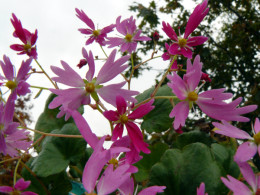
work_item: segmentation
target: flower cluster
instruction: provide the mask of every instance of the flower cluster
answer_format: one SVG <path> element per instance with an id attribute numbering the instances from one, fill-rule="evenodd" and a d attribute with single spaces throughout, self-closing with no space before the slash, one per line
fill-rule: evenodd
<path id="1" fill-rule="evenodd" d="M 142 31 L 136 27 L 136 20 L 132 17 L 122 20 L 120 15 L 114 23 L 101 29 L 97 28 L 94 23 L 83 10 L 76 9 L 76 16 L 87 25 L 87 28 L 79 28 L 80 33 L 89 36 L 83 47 L 88 47 L 92 44 L 99 44 L 105 56 L 104 62 L 97 73 L 96 60 L 93 50 L 82 48 L 83 59 L 77 65 L 81 72 L 88 68 L 84 77 L 77 72 L 65 61 L 61 61 L 62 68 L 57 66 L 51 66 L 51 70 L 56 76 L 50 78 L 37 61 L 36 41 L 37 37 L 37 29 L 34 34 L 23 28 L 20 20 L 13 13 L 11 21 L 15 30 L 13 35 L 21 40 L 23 44 L 15 44 L 10 47 L 21 54 L 26 54 L 29 58 L 22 62 L 17 74 L 10 59 L 5 55 L 0 63 L 3 74 L 0 74 L 0 151 L 1 155 L 14 157 L 10 160 L 18 160 L 14 174 L 14 186 L 0 186 L 0 192 L 15 194 L 33 195 L 37 193 L 28 191 L 22 192 L 29 187 L 31 181 L 26 181 L 22 178 L 15 183 L 20 162 L 37 180 L 42 177 L 45 181 L 40 183 L 47 192 L 55 188 L 53 183 L 45 185 L 51 177 L 61 174 L 67 175 L 67 166 L 74 167 L 78 174 L 82 172 L 82 178 L 78 177 L 87 194 L 107 195 L 115 192 L 126 195 L 153 195 L 164 192 L 167 186 L 161 185 L 148 186 L 146 181 L 142 183 L 141 191 L 134 174 L 138 173 L 142 158 L 153 152 L 153 147 L 149 145 L 154 140 L 149 138 L 157 135 L 149 135 L 139 122 L 156 109 L 156 99 L 177 100 L 168 116 L 174 119 L 168 130 L 161 138 L 166 135 L 174 128 L 177 136 L 185 131 L 183 127 L 191 109 L 197 105 L 205 115 L 222 122 L 212 122 L 217 129 L 213 132 L 238 139 L 248 140 L 238 146 L 234 159 L 249 186 L 229 175 L 226 178 L 219 176 L 223 183 L 235 194 L 260 194 L 259 176 L 254 173 L 248 163 L 256 154 L 260 155 L 260 121 L 256 118 L 253 130 L 253 136 L 244 131 L 232 126 L 231 122 L 247 122 L 251 120 L 243 115 L 253 111 L 258 107 L 254 105 L 249 105 L 239 108 L 242 98 L 232 100 L 233 94 L 225 92 L 225 88 L 213 89 L 201 92 L 201 89 L 205 82 L 211 82 L 210 76 L 202 71 L 203 62 L 198 54 L 192 60 L 194 47 L 202 44 L 209 39 L 203 36 L 192 37 L 191 35 L 209 12 L 208 1 L 205 0 L 197 6 L 189 17 L 183 37 L 179 31 L 179 37 L 168 22 L 162 21 L 162 29 L 170 39 L 170 43 L 164 43 L 167 51 L 161 56 L 163 60 L 170 60 L 169 67 L 158 84 L 154 88 L 151 94 L 145 95 L 146 99 L 137 101 L 139 92 L 131 89 L 130 84 L 135 70 L 145 62 L 135 66 L 132 59 L 131 74 L 128 78 L 124 72 L 129 66 L 128 61 L 132 58 L 140 41 L 151 41 L 151 37 L 141 36 Z M 40 88 L 40 93 L 44 88 L 30 85 L 27 81 L 30 75 L 36 72 L 31 66 L 33 59 L 55 88 L 46 89 L 56 95 L 46 107 L 46 109 L 58 109 L 56 118 L 60 118 L 65 115 L 64 119 L 51 120 L 60 124 L 51 126 L 52 132 L 45 129 L 33 130 L 27 127 L 15 112 L 15 102 L 18 96 L 24 96 L 30 92 L 30 87 Z M 46 136 L 74 138 L 84 138 L 88 145 L 87 149 L 92 148 L 93 153 L 86 158 L 79 158 L 82 170 L 78 169 L 75 156 L 67 158 L 64 147 L 57 158 L 55 153 L 62 142 L 55 139 L 48 139 L 42 143 L 43 147 L 39 149 L 39 156 L 34 158 L 30 168 L 22 161 L 25 153 L 31 148 L 38 145 Z M 88 124 L 89 118 L 85 119 L 78 109 L 83 106 L 89 106 L 100 113 L 103 118 L 110 123 L 110 132 L 99 138 Z M 38 167 L 43 160 L 37 160 L 51 151 L 56 159 L 61 158 L 64 163 L 64 170 L 55 170 L 53 174 L 43 173 L 38 177 L 39 172 Z M 57 132 L 66 125 L 70 116 L 81 135 L 64 135 Z M 164 86 L 172 92 L 170 96 L 155 96 L 167 77 L 168 84 Z M 208 189 L 203 180 L 199 182 L 196 195 L 207 195 Z M 26 128 L 42 135 L 33 145 Z M 151 60 L 155 52 L 155 47 L 159 39 L 159 35 L 157 31 L 152 36 L 155 45 Z M 119 50 L 113 49 L 108 56 L 103 47 L 112 48 L 119 46 Z M 186 65 L 178 65 L 177 61 L 178 57 L 185 58 Z M 120 34 L 117 38 L 108 35 L 115 30 Z M 50 148 L 45 147 L 47 143 L 51 143 Z M 5 94 L 9 94 L 8 98 L 4 99 Z M 70 172 L 71 176 L 76 177 L 74 173 Z M 15 122 L 14 117 L 21 123 Z M 115 79 L 122 79 L 114 83 Z M 178 72 L 185 71 L 184 75 Z M 169 144 L 169 149 L 174 145 Z M 64 85 L 64 89 L 58 88 Z M 157 163 L 160 167 L 163 163 Z M 108 106 L 113 108 L 107 110 Z M 104 143 L 109 140 L 109 144 Z"/>

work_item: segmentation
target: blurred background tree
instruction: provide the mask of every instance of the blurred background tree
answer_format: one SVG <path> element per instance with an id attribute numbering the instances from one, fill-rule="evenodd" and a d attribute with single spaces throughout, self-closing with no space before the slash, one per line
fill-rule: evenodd
<path id="1" fill-rule="evenodd" d="M 225 87 L 228 91 L 234 93 L 234 99 L 238 97 L 243 97 L 243 105 L 258 104 L 258 109 L 254 112 L 248 115 L 252 121 L 259 116 L 260 110 L 260 57 L 259 46 L 260 41 L 259 28 L 260 30 L 259 0 L 221 0 L 217 1 L 209 1 L 208 6 L 210 9 L 209 14 L 205 17 L 203 21 L 193 33 L 192 36 L 206 36 L 210 39 L 204 44 L 195 48 L 193 57 L 199 54 L 203 63 L 203 68 L 213 81 L 203 86 L 204 90 L 211 88 L 221 88 Z M 164 0 L 156 1 L 152 0 L 147 7 L 140 3 L 135 2 L 129 9 L 137 14 L 139 21 L 139 28 L 143 29 L 143 33 L 151 37 L 155 31 L 160 32 L 160 38 L 157 44 L 157 49 L 161 51 L 165 51 L 164 45 L 166 41 L 170 44 L 170 40 L 166 38 L 165 33 L 161 31 L 162 26 L 159 18 L 166 14 L 172 18 L 166 22 L 170 23 L 177 33 L 179 26 L 180 32 L 184 32 L 186 24 L 191 13 L 185 8 L 184 3 L 189 5 L 203 3 L 199 0 L 192 1 L 190 0 Z M 141 53 L 146 54 L 153 51 L 154 44 L 151 41 L 150 44 L 144 43 L 139 50 Z M 239 127 L 250 130 L 251 128 L 249 123 L 245 123 Z M 186 60 L 182 59 L 178 59 L 178 64 L 186 64 Z"/>

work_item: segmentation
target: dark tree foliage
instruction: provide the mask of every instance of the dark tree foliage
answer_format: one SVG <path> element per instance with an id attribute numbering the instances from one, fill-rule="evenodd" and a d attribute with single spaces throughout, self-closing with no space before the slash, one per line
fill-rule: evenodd
<path id="1" fill-rule="evenodd" d="M 201 35 L 206 36 L 210 39 L 204 45 L 196 47 L 193 56 L 200 55 L 203 63 L 204 72 L 209 73 L 212 83 L 204 85 L 204 90 L 211 88 L 225 88 L 234 94 L 234 98 L 243 97 L 243 104 L 257 104 L 260 108 L 260 54 L 259 50 L 260 40 L 260 35 L 259 31 L 260 27 L 259 0 L 223 0 L 213 1 L 209 0 L 208 5 L 210 9 L 209 13 L 204 19 L 192 36 L 197 36 Z M 136 12 L 138 18 L 142 20 L 139 25 L 146 35 L 150 36 L 155 32 L 162 28 L 158 15 L 166 14 L 173 16 L 172 20 L 168 21 L 176 31 L 180 26 L 180 31 L 184 32 L 190 13 L 186 10 L 182 0 L 165 0 L 163 1 L 151 1 L 148 7 L 136 2 L 130 7 L 130 10 Z M 145 54 L 153 50 L 153 44 L 148 44 L 144 43 L 140 51 Z M 160 51 L 164 51 L 164 43 L 170 41 L 161 37 L 158 43 Z M 260 115 L 259 107 L 255 112 L 251 113 L 249 117 L 253 120 Z M 202 3 L 202 0 L 189 1 L 197 4 Z M 248 129 L 248 124 L 245 124 L 242 128 Z"/>

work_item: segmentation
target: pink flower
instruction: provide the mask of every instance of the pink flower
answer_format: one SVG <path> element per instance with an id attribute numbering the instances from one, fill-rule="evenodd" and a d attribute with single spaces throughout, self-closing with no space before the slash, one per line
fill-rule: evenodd
<path id="1" fill-rule="evenodd" d="M 95 190 L 96 183 L 102 170 L 107 163 L 109 163 L 104 172 L 100 178 L 97 185 L 97 190 L 98 194 L 102 195 L 109 194 L 116 190 L 123 183 L 130 177 L 131 173 L 129 171 L 130 165 L 126 164 L 120 165 L 112 164 L 113 161 L 118 161 L 114 158 L 122 152 L 126 152 L 130 150 L 128 148 L 120 147 L 116 147 L 106 150 L 102 147 L 105 140 L 106 136 L 103 136 L 96 145 L 93 153 L 86 164 L 83 172 L 82 181 L 84 188 L 89 192 L 87 193 L 91 193 Z"/>
<path id="2" fill-rule="evenodd" d="M 13 36 L 20 39 L 23 43 L 24 44 L 14 44 L 9 47 L 14 50 L 20 52 L 19 55 L 23 54 L 27 54 L 29 56 L 35 58 L 33 59 L 37 59 L 37 55 L 36 48 L 35 44 L 37 39 L 37 30 L 35 30 L 35 33 L 32 33 L 28 31 L 29 30 L 23 28 L 20 19 L 19 21 L 15 15 L 16 14 L 12 14 L 13 19 L 11 19 L 11 21 L 15 29 Z"/>
<path id="3" fill-rule="evenodd" d="M 220 130 L 216 130 L 213 132 L 238 139 L 245 139 L 249 141 L 245 142 L 239 146 L 236 153 L 234 157 L 234 160 L 239 163 L 240 162 L 244 162 L 250 160 L 258 151 L 259 157 L 260 155 L 260 123 L 258 118 L 256 118 L 253 130 L 255 132 L 254 133 L 253 137 L 249 135 L 246 131 L 241 130 L 233 126 L 227 122 L 226 121 L 222 121 L 223 124 L 214 122 L 215 123 L 212 124 Z"/>
<path id="4" fill-rule="evenodd" d="M 259 194 L 260 190 L 260 177 L 259 175 L 255 175 L 249 164 L 245 163 L 241 163 L 239 164 L 240 170 L 241 172 L 244 177 L 244 178 L 250 186 L 252 188 L 250 188 L 245 184 L 229 175 L 227 175 L 227 179 L 223 177 L 221 177 L 222 182 L 235 194 L 233 195 L 244 195 Z"/>
<path id="5" fill-rule="evenodd" d="M 189 19 L 186 27 L 185 32 L 183 37 L 182 38 L 179 32 L 179 37 L 172 28 L 169 23 L 165 23 L 165 22 L 162 23 L 163 27 L 162 29 L 173 42 L 170 47 L 169 49 L 169 53 L 173 55 L 182 55 L 190 59 L 192 58 L 193 45 L 194 46 L 200 45 L 207 41 L 208 39 L 209 38 L 202 36 L 191 37 L 190 35 L 197 27 L 208 13 L 209 9 L 207 6 L 208 1 L 204 0 L 201 4 L 197 5 L 194 10 Z"/>
<path id="6" fill-rule="evenodd" d="M 2 103 L 0 103 L 0 153 L 2 153 L 5 155 L 9 154 L 11 157 L 18 156 L 18 153 L 19 154 L 17 150 L 25 150 L 30 146 L 32 142 L 27 140 L 28 139 L 27 135 L 30 133 L 23 130 L 18 130 L 19 123 L 15 122 L 13 122 L 14 108 L 14 103 L 15 97 L 14 99 L 15 94 L 11 94 L 8 99 L 5 105 Z"/>
<path id="7" fill-rule="evenodd" d="M 113 131 L 112 140 L 113 141 L 117 140 L 118 137 L 121 138 L 123 133 L 124 126 L 126 126 L 127 131 L 130 138 L 133 144 L 138 152 L 142 151 L 145 153 L 150 153 L 149 149 L 147 148 L 148 144 L 143 141 L 143 136 L 139 128 L 133 121 L 137 119 L 141 118 L 148 113 L 155 107 L 151 105 L 153 104 L 153 100 L 147 103 L 142 105 L 136 109 L 130 114 L 129 115 L 130 110 L 127 110 L 127 103 L 125 99 L 121 96 L 117 96 L 116 101 L 117 111 L 106 111 L 103 113 L 105 117 L 109 120 L 114 122 L 116 125 Z"/>
<path id="8" fill-rule="evenodd" d="M 0 186 L 0 192 L 7 193 L 12 195 L 12 194 L 29 195 L 36 195 L 38 194 L 30 191 L 25 191 L 23 190 L 27 189 L 25 188 L 28 188 L 31 182 L 32 181 L 26 181 L 22 178 L 18 180 L 14 186 L 15 187 L 5 186 Z"/>
<path id="9" fill-rule="evenodd" d="M 5 86 L 9 88 L 9 89 L 13 91 L 11 92 L 20 95 L 25 95 L 30 92 L 29 86 L 31 86 L 25 81 L 28 79 L 29 75 L 27 75 L 27 74 L 31 68 L 31 66 L 30 65 L 33 58 L 31 58 L 25 61 L 23 61 L 20 67 L 16 76 L 15 75 L 14 67 L 9 59 L 10 58 L 4 55 L 3 57 L 3 61 L 0 61 L 0 64 L 2 69 L 5 76 L 6 77 L 4 77 L 0 75 L 0 80 L 6 80 L 5 81 Z"/>
<path id="10" fill-rule="evenodd" d="M 193 65 L 192 65 L 190 60 L 187 60 L 187 71 L 183 78 L 183 79 L 175 72 L 167 77 L 171 81 L 167 84 L 172 90 L 175 95 L 181 100 L 173 109 L 170 114 L 171 118 L 175 117 L 174 122 L 174 128 L 177 129 L 181 126 L 185 126 L 185 121 L 188 116 L 189 112 L 189 108 L 192 107 L 193 103 L 196 103 L 203 112 L 212 118 L 219 120 L 221 120 L 247 122 L 249 119 L 239 115 L 251 112 L 258 107 L 255 105 L 246 106 L 241 108 L 236 108 L 242 100 L 242 98 L 239 98 L 230 103 L 224 102 L 232 97 L 232 93 L 223 93 L 226 89 L 215 89 L 203 92 L 198 94 L 200 87 L 198 87 L 201 78 L 201 74 L 202 64 L 200 61 L 200 57 L 197 55 L 194 60 Z"/>
<path id="11" fill-rule="evenodd" d="M 137 42 L 140 41 L 147 41 L 151 40 L 151 38 L 144 36 L 140 36 L 140 35 L 142 31 L 137 29 L 135 22 L 135 20 L 131 17 L 120 22 L 121 16 L 119 16 L 116 21 L 116 28 L 118 32 L 124 36 L 123 38 L 113 37 L 108 37 L 106 43 L 106 44 L 110 45 L 108 47 L 110 48 L 118 46 L 120 46 L 121 53 L 122 52 L 126 52 L 131 53 L 135 51 L 137 47 Z"/>
<path id="12" fill-rule="evenodd" d="M 119 191 L 121 195 L 133 195 L 137 193 L 134 193 L 134 183 L 133 178 L 130 178 L 119 187 Z M 138 195 L 156 195 L 158 193 L 164 192 L 165 186 L 152 186 L 148 187 L 139 192 Z"/>
<path id="13" fill-rule="evenodd" d="M 170 63 L 172 63 L 171 69 L 178 69 L 177 62 L 177 61 L 176 59 L 173 63 L 172 61 L 174 57 L 174 55 L 171 55 L 168 50 L 169 50 L 169 46 L 170 47 L 167 43 L 165 43 L 165 47 L 166 51 L 162 56 L 162 57 L 164 61 L 170 60 Z"/>
<path id="14" fill-rule="evenodd" d="M 115 61 L 116 50 L 112 51 L 107 60 L 101 69 L 96 77 L 94 77 L 95 71 L 95 65 L 93 56 L 91 50 L 89 53 L 83 48 L 82 52 L 88 63 L 89 69 L 86 75 L 86 79 L 82 79 L 80 75 L 73 70 L 65 61 L 60 61 L 64 69 L 59 68 L 54 66 L 51 66 L 52 71 L 58 76 L 53 78 L 54 81 L 73 87 L 68 89 L 63 90 L 57 89 L 49 89 L 58 96 L 49 104 L 49 108 L 52 109 L 62 105 L 61 110 L 57 117 L 60 117 L 66 114 L 66 121 L 70 116 L 67 110 L 74 110 L 78 109 L 82 105 L 86 105 L 91 103 L 90 96 L 97 101 L 99 100 L 99 96 L 104 100 L 110 104 L 115 105 L 116 100 L 116 96 L 120 94 L 129 101 L 137 101 L 131 96 L 139 94 L 137 93 L 139 92 L 122 89 L 126 82 L 116 83 L 118 84 L 112 84 L 105 86 L 103 84 L 111 80 L 127 68 L 129 65 L 125 64 L 128 60 L 130 56 L 124 56 Z"/>
<path id="15" fill-rule="evenodd" d="M 85 29 L 79 29 L 79 31 L 83 34 L 90 35 L 89 39 L 86 41 L 86 45 L 92 44 L 94 40 L 101 45 L 103 46 L 106 44 L 104 43 L 106 36 L 107 38 L 107 34 L 111 32 L 115 26 L 116 25 L 110 25 L 102 29 L 95 29 L 95 26 L 92 20 L 85 14 L 83 10 L 80 10 L 76 8 L 77 9 L 75 9 L 77 13 L 77 17 L 85 23 L 89 28 Z"/>
<path id="16" fill-rule="evenodd" d="M 202 182 L 199 187 L 198 189 L 197 187 L 197 195 L 208 195 L 208 193 L 205 193 L 205 184 Z"/>

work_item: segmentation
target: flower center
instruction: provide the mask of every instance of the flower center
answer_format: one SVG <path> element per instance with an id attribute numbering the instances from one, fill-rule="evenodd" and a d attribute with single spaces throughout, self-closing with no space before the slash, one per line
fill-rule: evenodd
<path id="1" fill-rule="evenodd" d="M 124 114 L 122 115 L 120 115 L 120 121 L 123 125 L 124 124 L 128 122 L 128 117 Z"/>
<path id="2" fill-rule="evenodd" d="M 114 158 L 110 159 L 108 162 L 109 164 L 113 164 L 115 168 L 116 167 L 118 166 L 118 160 Z"/>
<path id="3" fill-rule="evenodd" d="M 254 141 L 258 146 L 260 143 L 260 132 L 259 132 L 253 136 L 254 140 Z M 259 195 L 260 195 L 260 191 L 259 190 Z"/>
<path id="4" fill-rule="evenodd" d="M 6 87 L 7 87 L 12 90 L 16 88 L 17 86 L 16 82 L 15 82 L 11 80 L 10 80 L 6 83 Z"/>
<path id="5" fill-rule="evenodd" d="M 100 33 L 99 34 L 99 30 L 94 30 L 93 33 L 93 35 L 97 37 Z"/>
<path id="6" fill-rule="evenodd" d="M 179 38 L 178 41 L 178 43 L 180 47 L 184 47 L 186 45 L 187 41 L 187 39 L 181 38 Z"/>
<path id="7" fill-rule="evenodd" d="M 26 44 L 23 46 L 25 51 L 29 51 L 31 49 L 31 45 L 30 44 Z"/>
<path id="8" fill-rule="evenodd" d="M 4 129 L 4 124 L 0 124 L 0 131 Z"/>
<path id="9" fill-rule="evenodd" d="M 97 194 L 93 192 L 89 193 L 85 192 L 86 195 L 97 195 Z"/>
<path id="10" fill-rule="evenodd" d="M 91 93 L 95 91 L 95 85 L 92 83 L 87 83 L 85 86 L 85 90 L 89 93 Z"/>
<path id="11" fill-rule="evenodd" d="M 128 41 L 126 42 L 131 42 L 132 38 L 132 35 L 131 34 L 127 34 L 125 37 L 125 39 Z"/>
<path id="12" fill-rule="evenodd" d="M 20 191 L 16 191 L 16 190 L 12 192 L 11 191 L 10 195 L 20 195 L 21 194 Z"/>
<path id="13" fill-rule="evenodd" d="M 198 96 L 196 92 L 192 91 L 193 92 L 189 92 L 188 96 L 188 100 L 191 101 L 196 101 L 198 98 Z"/>

